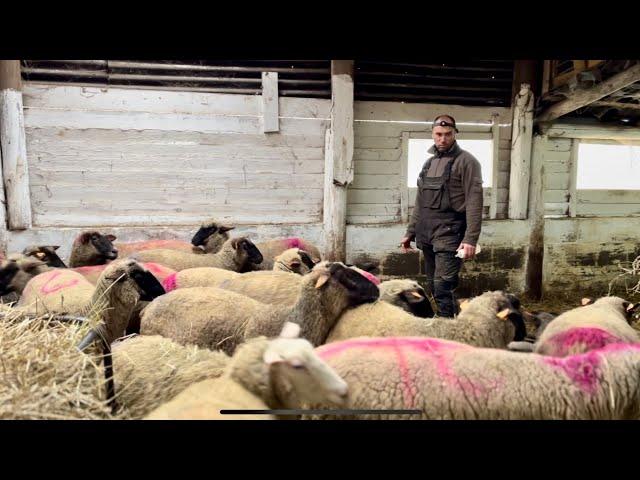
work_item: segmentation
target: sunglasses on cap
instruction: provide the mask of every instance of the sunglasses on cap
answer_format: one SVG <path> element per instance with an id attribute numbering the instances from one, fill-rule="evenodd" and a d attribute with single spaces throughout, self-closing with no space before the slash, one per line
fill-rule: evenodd
<path id="1" fill-rule="evenodd" d="M 458 133 L 459 131 L 456 126 L 455 121 L 455 119 L 453 122 L 449 122 L 445 120 L 438 120 L 433 122 L 433 127 L 441 126 L 446 127 L 451 127 Z"/>

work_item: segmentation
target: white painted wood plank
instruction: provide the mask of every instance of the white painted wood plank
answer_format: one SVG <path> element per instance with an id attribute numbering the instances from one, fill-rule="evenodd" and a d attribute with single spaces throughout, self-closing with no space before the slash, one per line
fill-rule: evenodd
<path id="1" fill-rule="evenodd" d="M 278 85 L 278 72 L 262 72 L 262 111 L 263 133 L 276 132 L 279 130 L 279 118 Z"/>
<path id="2" fill-rule="evenodd" d="M 30 228 L 32 224 L 29 186 L 29 176 L 23 113 L 22 94 L 19 90 L 3 89 L 0 93 L 0 142 L 2 154 L 2 167 L 6 201 L 6 213 L 9 230 Z"/>
<path id="3" fill-rule="evenodd" d="M 401 174 L 402 167 L 405 162 L 389 161 L 359 161 L 357 160 L 354 162 L 355 166 L 355 174 L 393 175 Z"/>
<path id="4" fill-rule="evenodd" d="M 224 94 L 191 92 L 159 91 L 111 87 L 107 89 L 89 87 L 41 85 L 34 82 L 26 82 L 23 89 L 25 108 L 37 107 L 54 110 L 75 110 L 162 113 L 237 115 L 261 116 L 261 99 L 255 95 Z M 285 118 L 329 118 L 330 101 L 325 99 L 297 98 L 284 97 L 279 100 L 280 115 Z"/>
<path id="5" fill-rule="evenodd" d="M 548 189 L 543 192 L 544 203 L 562 203 L 567 202 L 568 196 L 568 190 L 563 189 L 561 190 L 552 190 Z"/>
<path id="6" fill-rule="evenodd" d="M 595 203 L 600 204 L 640 204 L 640 190 L 577 190 L 577 202 L 583 204 L 591 204 Z"/>
<path id="7" fill-rule="evenodd" d="M 555 151 L 549 150 L 545 152 L 545 163 L 552 162 L 563 162 L 568 163 L 571 155 L 570 149 L 566 151 Z"/>
<path id="8" fill-rule="evenodd" d="M 97 185 L 131 185 L 137 179 L 167 187 L 175 187 L 190 188 L 196 185 L 209 186 L 219 188 L 322 188 L 323 174 L 292 174 L 288 175 L 268 174 L 256 174 L 252 172 L 229 174 L 217 174 L 213 171 L 180 172 L 179 176 L 174 172 L 161 172 L 143 169 L 137 171 L 131 170 L 125 173 L 119 172 L 94 172 L 89 170 L 73 172 L 42 171 L 30 175 L 31 185 L 48 185 L 55 184 L 59 186 L 74 185 L 80 185 L 91 188 Z"/>
<path id="9" fill-rule="evenodd" d="M 614 204 L 608 203 L 604 204 L 592 203 L 577 203 L 576 212 L 578 216 L 590 217 L 609 216 L 640 216 L 640 204 Z"/>
<path id="10" fill-rule="evenodd" d="M 408 182 L 409 140 L 409 134 L 405 132 L 402 135 L 402 153 L 400 163 L 401 165 L 399 181 L 399 190 L 401 194 L 400 216 L 402 221 L 409 221 L 409 198 L 408 189 L 409 191 Z M 413 204 L 415 204 L 414 200 Z"/>
<path id="11" fill-rule="evenodd" d="M 352 187 L 348 191 L 348 204 L 373 203 L 400 204 L 400 192 L 393 190 L 367 189 L 356 189 Z"/>
<path id="12" fill-rule="evenodd" d="M 356 136 L 391 137 L 396 137 L 400 138 L 402 132 L 411 132 L 425 135 L 421 138 L 431 138 L 431 124 L 421 123 L 385 122 L 356 121 L 354 124 L 354 131 Z M 484 124 L 482 125 L 459 125 L 460 135 L 464 135 L 467 132 L 491 132 L 491 124 Z"/>
<path id="13" fill-rule="evenodd" d="M 357 135 L 355 138 L 354 149 L 397 149 L 401 148 L 401 138 L 397 137 L 385 137 L 371 136 Z"/>
<path id="14" fill-rule="evenodd" d="M 546 173 L 552 174 L 561 173 L 570 173 L 570 163 L 568 158 L 567 160 L 559 162 L 545 162 L 544 168 Z"/>
<path id="15" fill-rule="evenodd" d="M 544 209 L 545 215 L 553 215 L 564 216 L 568 215 L 569 203 L 567 202 L 556 202 L 548 203 L 544 202 Z"/>
<path id="16" fill-rule="evenodd" d="M 94 129 L 34 128 L 26 127 L 25 131 L 29 147 L 42 144 L 53 146 L 63 141 L 71 145 L 77 144 L 84 145 L 91 143 L 110 145 L 114 148 L 123 147 L 129 151 L 133 149 L 157 146 L 167 148 L 184 148 L 201 145 L 205 147 L 212 146 L 229 148 L 242 147 L 279 147 L 302 148 L 318 148 L 324 151 L 324 131 L 319 132 L 315 135 L 286 135 L 279 133 L 266 136 L 261 133 L 257 134 L 235 134 L 149 130 L 122 130 Z"/>
<path id="17" fill-rule="evenodd" d="M 503 185 L 500 184 L 500 174 L 502 173 L 499 168 L 500 154 L 500 116 L 496 114 L 493 117 L 493 125 L 491 128 L 493 152 L 493 180 L 491 184 L 493 188 L 499 188 Z M 496 218 L 498 214 L 498 195 L 492 195 L 490 204 L 489 205 L 489 218 Z"/>
<path id="18" fill-rule="evenodd" d="M 640 129 L 632 127 L 607 127 L 597 126 L 579 125 L 567 123 L 556 123 L 545 132 L 549 137 L 570 139 L 574 138 L 581 139 L 595 139 L 618 140 L 640 140 Z"/>
<path id="19" fill-rule="evenodd" d="M 399 161 L 402 157 L 402 149 L 401 148 L 397 149 L 354 149 L 354 160 L 380 161 Z"/>
<path id="20" fill-rule="evenodd" d="M 53 127 L 75 129 L 85 129 L 90 128 L 116 130 L 145 130 L 188 131 L 208 133 L 220 133 L 257 134 L 262 133 L 261 119 L 257 117 L 241 117 L 198 114 L 165 114 L 132 112 L 128 113 L 118 112 L 91 112 L 75 110 L 68 110 L 56 112 L 33 108 L 25 111 L 25 125 L 29 127 L 46 128 Z M 324 120 L 280 119 L 280 131 L 284 134 L 304 134 L 318 135 L 328 127 L 328 122 Z"/>
<path id="21" fill-rule="evenodd" d="M 348 206 L 347 215 L 348 217 L 361 216 L 391 216 L 400 218 L 400 205 L 380 204 L 351 204 Z"/>
<path id="22" fill-rule="evenodd" d="M 569 173 L 550 173 L 545 171 L 544 176 L 545 188 L 553 190 L 559 190 L 563 189 L 568 190 L 569 186 Z"/>
<path id="23" fill-rule="evenodd" d="M 349 215 L 347 218 L 347 222 L 350 224 L 372 224 L 393 223 L 397 223 L 399 220 L 399 216 L 391 215 L 362 216 L 356 215 Z"/>
<path id="24" fill-rule="evenodd" d="M 277 188 L 243 188 L 232 189 L 222 188 L 211 185 L 194 185 L 188 189 L 163 185 L 147 185 L 139 189 L 131 189 L 128 184 L 110 185 L 97 185 L 92 188 L 88 188 L 83 185 L 67 185 L 46 184 L 44 185 L 31 185 L 31 197 L 33 202 L 46 201 L 53 199 L 61 201 L 76 201 L 80 199 L 112 199 L 116 205 L 131 203 L 141 203 L 146 202 L 159 203 L 173 200 L 184 203 L 195 202 L 201 202 L 213 205 L 222 204 L 250 205 L 256 203 L 260 204 L 315 203 L 322 201 L 323 195 L 321 188 Z M 368 195 L 375 200 L 375 195 Z"/>
<path id="25" fill-rule="evenodd" d="M 569 217 L 575 217 L 577 212 L 577 177 L 578 155 L 579 141 L 574 140 L 572 146 L 570 153 L 571 153 L 569 163 L 569 184 L 568 188 L 569 202 Z"/>
<path id="26" fill-rule="evenodd" d="M 368 189 L 372 188 L 387 189 L 391 189 L 399 191 L 399 183 L 400 175 L 370 175 L 364 174 L 362 175 L 358 174 L 354 176 L 353 187 L 356 188 Z"/>
<path id="27" fill-rule="evenodd" d="M 456 117 L 456 123 L 475 122 L 491 123 L 492 114 L 496 113 L 504 118 L 510 118 L 510 108 L 498 107 L 471 107 L 467 106 L 417 103 L 408 103 L 373 101 L 356 101 L 354 105 L 355 119 L 360 120 L 413 121 L 421 122 L 430 121 L 438 115 L 444 112 Z"/>

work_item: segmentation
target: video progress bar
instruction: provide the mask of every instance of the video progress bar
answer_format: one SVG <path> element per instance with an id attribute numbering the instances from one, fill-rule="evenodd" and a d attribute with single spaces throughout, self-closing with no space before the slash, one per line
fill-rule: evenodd
<path id="1" fill-rule="evenodd" d="M 269 415 L 303 415 L 308 414 L 312 415 L 317 414 L 342 415 L 366 414 L 371 415 L 383 414 L 404 415 L 409 415 L 422 414 L 422 410 L 407 410 L 403 409 L 399 410 L 324 410 L 322 409 L 312 410 L 278 409 L 270 410 L 220 410 L 220 413 L 224 415 L 262 415 L 260 414 Z"/>

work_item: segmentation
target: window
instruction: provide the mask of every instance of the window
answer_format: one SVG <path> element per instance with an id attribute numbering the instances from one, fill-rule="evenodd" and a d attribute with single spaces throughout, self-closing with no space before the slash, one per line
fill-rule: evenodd
<path id="1" fill-rule="evenodd" d="M 481 164 L 483 183 L 483 187 L 487 188 L 492 187 L 493 171 L 493 143 L 491 139 L 456 139 L 461 148 L 468 151 L 476 157 Z M 433 140 L 429 139 L 409 139 L 408 144 L 407 188 L 416 188 L 417 178 L 426 160 L 430 155 L 427 151 L 433 144 Z"/>
<path id="2" fill-rule="evenodd" d="M 580 190 L 610 189 L 623 190 L 640 190 L 640 146 L 634 145 L 627 145 L 596 143 L 588 143 L 580 142 L 578 149 L 578 154 L 576 188 Z"/>

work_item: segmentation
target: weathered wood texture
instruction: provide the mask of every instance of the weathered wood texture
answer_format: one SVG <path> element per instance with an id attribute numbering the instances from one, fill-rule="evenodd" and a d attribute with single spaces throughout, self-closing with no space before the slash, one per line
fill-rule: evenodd
<path id="1" fill-rule="evenodd" d="M 277 132 L 279 128 L 278 89 L 278 72 L 262 72 L 262 93 L 263 115 L 263 132 Z"/>
<path id="2" fill-rule="evenodd" d="M 10 230 L 17 230 L 29 228 L 32 223 L 32 217 L 29 187 L 29 172 L 28 168 L 22 93 L 20 89 L 21 85 L 19 61 L 0 61 L 0 146 L 2 154 L 2 167 L 5 193 L 6 197 L 6 209 L 7 225 Z"/>
<path id="3" fill-rule="evenodd" d="M 534 97 L 529 84 L 523 84 L 514 100 L 511 147 L 509 194 L 509 219 L 523 219 L 527 218 L 530 171 L 532 138 L 533 138 L 533 121 Z"/>
<path id="4" fill-rule="evenodd" d="M 332 61 L 332 73 L 331 128 L 326 137 L 324 191 L 324 208 L 323 212 L 325 240 L 325 255 L 327 259 L 337 261 L 345 261 L 346 255 L 347 194 L 349 185 L 354 181 L 354 104 L 353 61 Z"/>
<path id="5" fill-rule="evenodd" d="M 325 129 L 329 126 L 329 100 L 279 98 L 279 132 L 263 134 L 261 97 L 252 96 L 135 90 L 67 87 L 43 87 L 27 84 L 25 88 L 25 118 L 30 167 L 29 173 L 34 222 L 38 226 L 63 226 L 190 225 L 212 216 L 242 224 L 295 224 L 319 222 L 322 215 Z"/>

